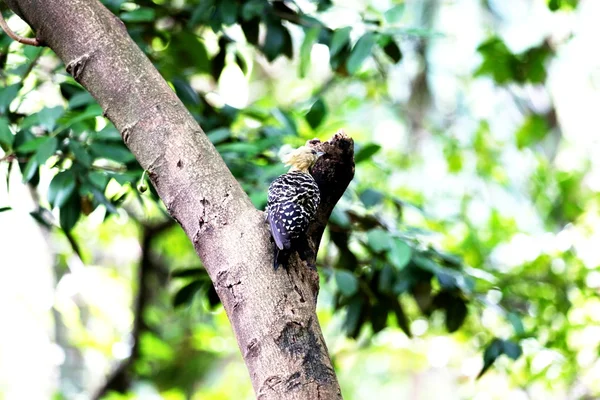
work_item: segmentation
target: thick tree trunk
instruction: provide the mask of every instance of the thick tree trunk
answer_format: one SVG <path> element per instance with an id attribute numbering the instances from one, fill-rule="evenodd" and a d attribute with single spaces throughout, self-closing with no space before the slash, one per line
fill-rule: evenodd
<path id="1" fill-rule="evenodd" d="M 149 61 L 131 39 L 123 23 L 96 0 L 5 0 L 9 7 L 30 24 L 40 41 L 54 50 L 64 62 L 68 72 L 96 98 L 107 116 L 120 131 L 126 144 L 149 175 L 170 214 L 185 230 L 209 274 L 228 314 L 257 396 L 262 399 L 339 399 L 341 394 L 315 312 L 318 277 L 295 257 L 288 271 L 272 269 L 273 248 L 262 212 L 256 210 L 217 152 L 196 122 Z M 321 145 L 327 153 L 315 167 L 314 174 L 321 187 L 323 200 L 317 220 L 309 229 L 316 248 L 330 213 L 353 175 L 353 143 L 344 134 L 337 134 L 331 141 Z"/>

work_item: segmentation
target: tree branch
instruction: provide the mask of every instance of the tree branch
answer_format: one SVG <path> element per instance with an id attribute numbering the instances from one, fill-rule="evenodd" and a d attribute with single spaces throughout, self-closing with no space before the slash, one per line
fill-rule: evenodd
<path id="1" fill-rule="evenodd" d="M 10 7 L 32 26 L 41 40 L 54 50 L 67 66 L 67 71 L 95 97 L 107 116 L 121 133 L 125 142 L 149 177 L 171 216 L 182 226 L 202 261 L 226 310 L 251 378 L 257 397 L 261 399 L 340 399 L 341 394 L 316 315 L 316 290 L 319 276 L 294 258 L 288 271 L 273 271 L 273 249 L 263 212 L 256 210 L 248 197 L 202 130 L 155 68 L 127 34 L 124 24 L 97 0 L 5 0 Z M 339 171 L 334 162 L 337 145 L 351 155 L 352 140 L 335 140 L 330 147 L 323 145 L 331 157 L 326 157 L 316 166 L 315 173 L 325 191 L 328 184 L 337 185 L 335 193 L 341 195 L 353 172 L 347 171 L 338 177 Z M 325 194 L 319 213 L 318 225 L 312 228 L 314 244 L 319 242 L 327 217 L 334 205 L 335 195 Z M 338 172 L 321 171 L 319 164 Z"/>
<path id="2" fill-rule="evenodd" d="M 16 41 L 23 44 L 35 46 L 42 46 L 41 42 L 36 38 L 26 38 L 19 35 L 12 31 L 8 25 L 1 12 L 0 13 L 0 26 L 5 33 L 11 38 Z"/>

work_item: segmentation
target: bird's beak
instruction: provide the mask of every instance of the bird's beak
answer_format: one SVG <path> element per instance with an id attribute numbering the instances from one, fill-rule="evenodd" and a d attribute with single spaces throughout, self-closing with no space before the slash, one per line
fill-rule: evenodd
<path id="1" fill-rule="evenodd" d="M 326 153 L 322 151 L 317 151 L 317 157 L 320 157 Z"/>

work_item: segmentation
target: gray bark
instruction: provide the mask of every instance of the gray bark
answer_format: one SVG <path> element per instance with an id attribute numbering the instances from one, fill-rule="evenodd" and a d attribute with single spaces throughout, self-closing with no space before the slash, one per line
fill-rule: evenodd
<path id="1" fill-rule="evenodd" d="M 257 396 L 261 399 L 340 399 L 341 394 L 315 312 L 319 275 L 294 257 L 287 271 L 272 269 L 273 246 L 261 211 L 256 210 L 200 127 L 150 62 L 132 40 L 122 22 L 96 0 L 5 0 L 8 6 L 32 26 L 39 41 L 48 46 L 62 59 L 69 73 L 91 93 L 120 132 L 126 144 L 149 175 L 154 186 L 172 217 L 184 228 L 209 274 L 230 320 Z M 331 211 L 352 177 L 354 172 L 352 139 L 338 133 L 330 142 L 322 144 L 327 153 L 315 166 L 314 175 L 321 187 L 323 199 L 316 222 L 309 228 L 315 250 Z"/>

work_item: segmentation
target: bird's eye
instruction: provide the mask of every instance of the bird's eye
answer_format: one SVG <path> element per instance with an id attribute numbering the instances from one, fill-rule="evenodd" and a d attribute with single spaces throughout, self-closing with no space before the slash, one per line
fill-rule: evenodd
<path id="1" fill-rule="evenodd" d="M 314 150 L 312 150 L 312 154 L 315 155 L 318 153 Z"/>

